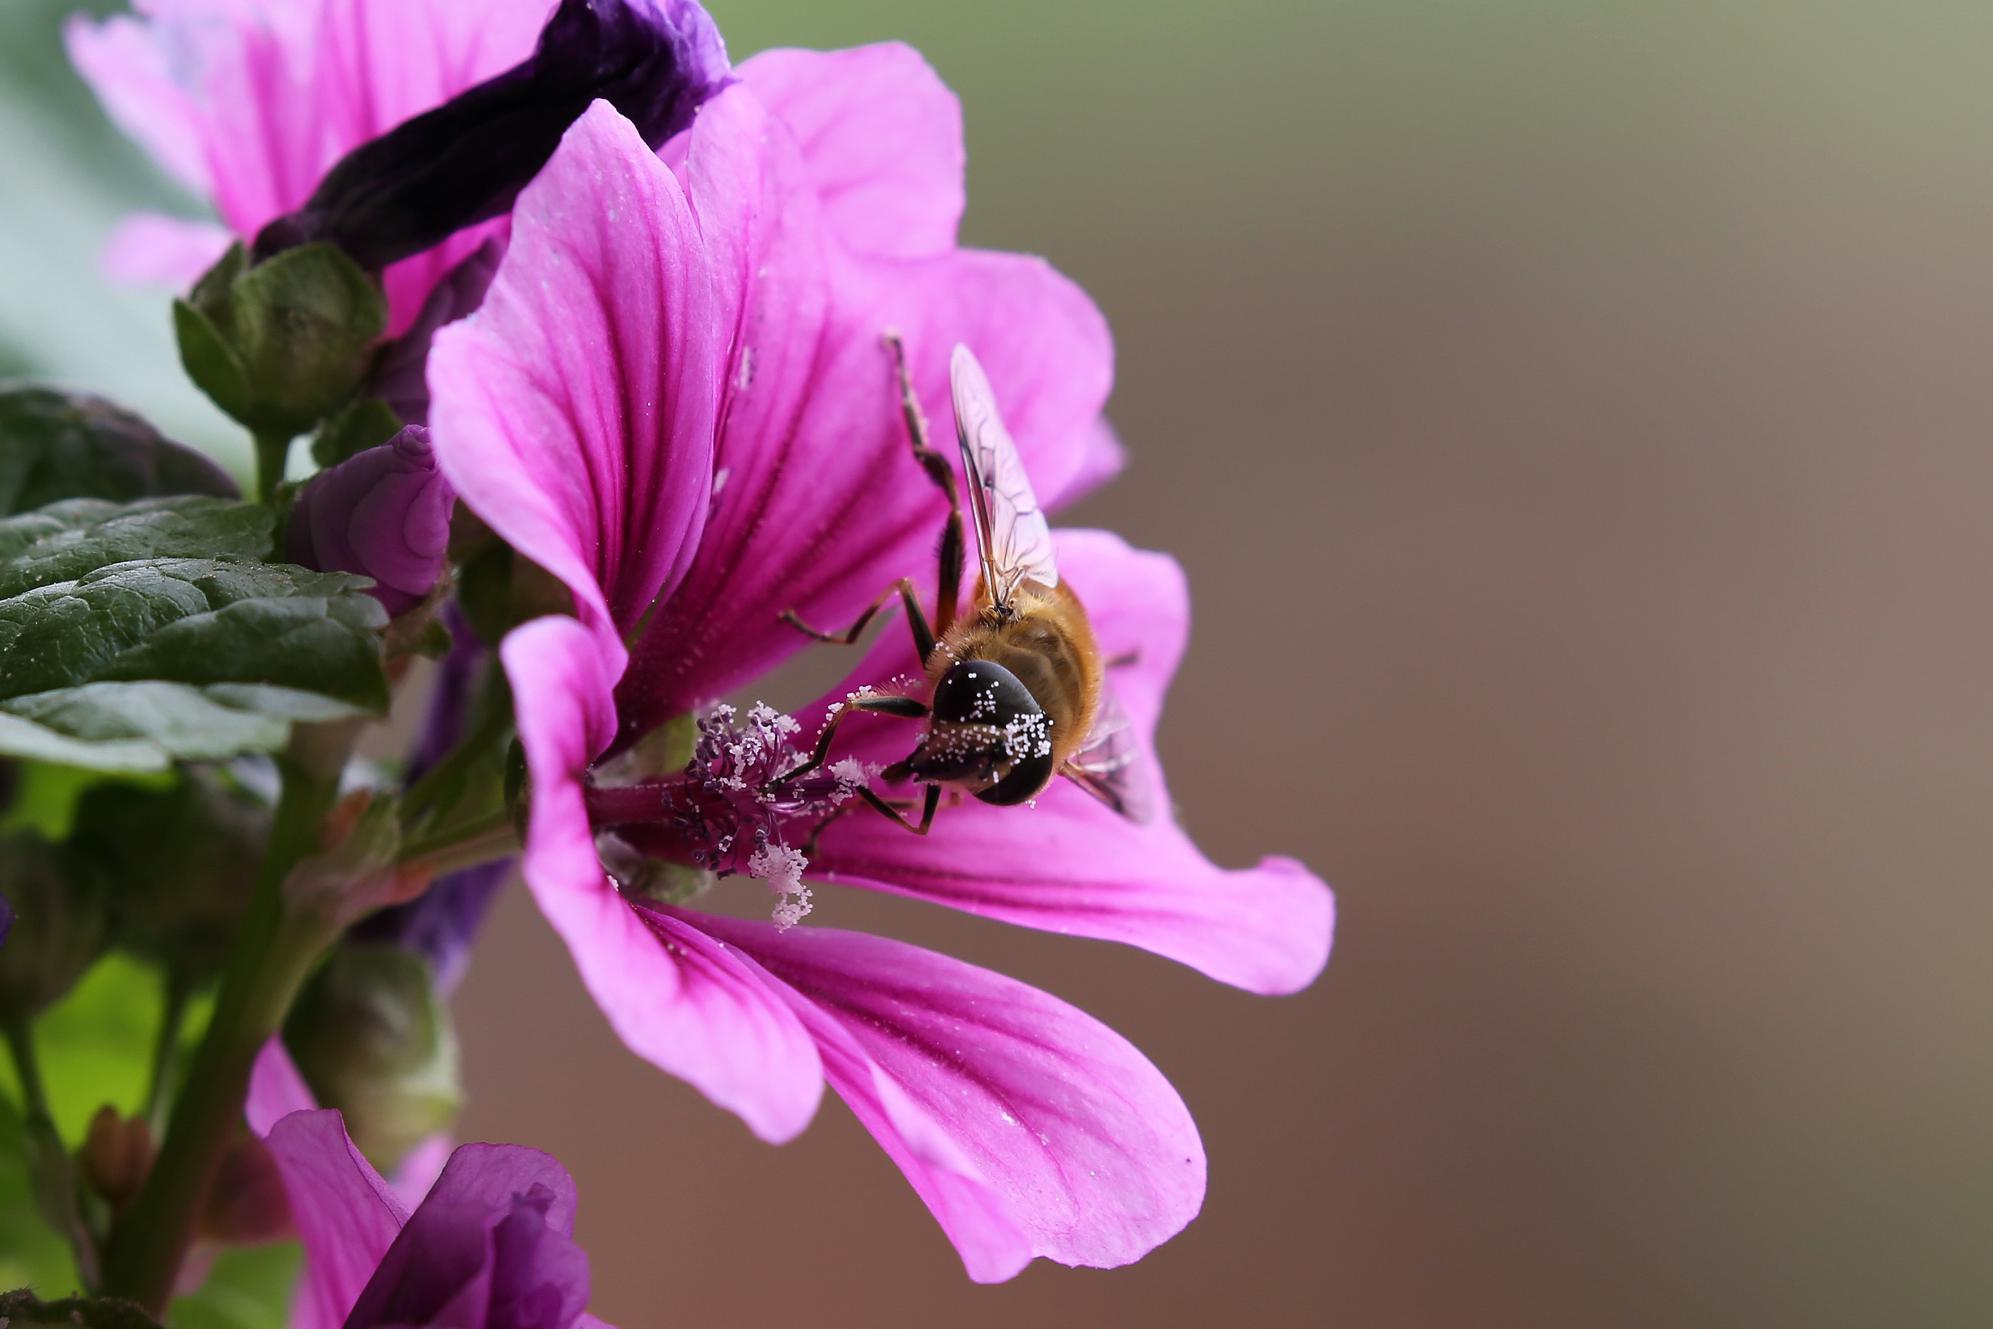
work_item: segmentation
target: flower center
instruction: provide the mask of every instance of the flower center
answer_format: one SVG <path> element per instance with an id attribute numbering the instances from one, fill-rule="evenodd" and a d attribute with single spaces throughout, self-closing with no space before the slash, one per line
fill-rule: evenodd
<path id="1" fill-rule="evenodd" d="M 740 874 L 764 881 L 777 896 L 771 917 L 784 930 L 802 920 L 811 910 L 811 891 L 801 878 L 809 863 L 806 851 L 817 830 L 836 815 L 878 771 L 850 757 L 779 783 L 778 779 L 805 763 L 810 753 L 795 742 L 803 726 L 792 717 L 759 702 L 742 716 L 733 705 L 718 704 L 697 721 L 692 756 L 681 774 L 665 780 L 589 789 L 591 819 L 641 852 L 686 863 L 721 877 Z"/>

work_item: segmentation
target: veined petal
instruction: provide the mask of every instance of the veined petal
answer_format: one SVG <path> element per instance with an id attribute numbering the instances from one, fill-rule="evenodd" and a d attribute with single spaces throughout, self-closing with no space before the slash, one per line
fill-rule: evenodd
<path id="1" fill-rule="evenodd" d="M 500 648 L 511 685 L 533 793 L 522 872 L 544 915 L 567 944 L 586 987 L 620 1037 L 637 1054 L 691 1083 L 719 1105 L 739 1114 L 756 1134 L 775 1143 L 792 1137 L 808 1124 L 821 1093 L 822 1073 L 814 1046 L 793 1013 L 750 965 L 679 918 L 632 904 L 620 895 L 597 855 L 582 795 L 580 776 L 614 731 L 614 714 L 602 658 L 589 633 L 572 620 L 548 617 L 513 631 Z"/>
<path id="2" fill-rule="evenodd" d="M 914 897 L 1048 931 L 1122 941 L 1188 964 L 1218 980 L 1262 994 L 1292 993 L 1310 983 L 1326 963 L 1333 925 L 1333 900 L 1326 886 L 1299 862 L 1275 857 L 1243 871 L 1214 866 L 1172 820 L 1153 738 L 1165 690 L 1181 656 L 1188 625 L 1187 592 L 1180 568 L 1167 556 L 1136 551 L 1106 532 L 1062 531 L 1056 535 L 1060 572 L 1087 606 L 1104 660 L 1131 655 L 1133 662 L 1110 672 L 1111 683 L 1136 726 L 1139 751 L 1162 812 L 1146 826 L 1123 818 L 1068 782 L 1059 779 L 1030 807 L 993 807 L 969 798 L 940 810 L 929 836 L 914 836 L 876 816 L 850 815 L 830 825 L 820 843 L 813 875 Z M 912 744 L 907 725 L 860 718 L 840 729 L 840 753 L 887 764 L 904 756 Z M 893 630 L 832 700 L 854 687 L 918 669 L 904 633 Z"/>
<path id="3" fill-rule="evenodd" d="M 430 358 L 431 418 L 439 460 L 460 497 L 513 547 L 566 583 L 614 674 L 620 671 L 624 635 L 681 576 L 709 502 L 719 378 L 728 352 L 711 259 L 678 182 L 619 113 L 599 101 L 574 125 L 542 174 L 520 195 L 509 249 L 479 313 L 438 331 Z"/>
<path id="4" fill-rule="evenodd" d="M 742 64 L 736 74 L 795 138 L 827 224 L 851 251 L 885 257 L 912 258 L 942 253 L 953 246 L 964 205 L 964 153 L 960 102 L 918 52 L 897 42 L 829 52 L 791 49 L 764 51 Z"/>
<path id="5" fill-rule="evenodd" d="M 274 1124 L 266 1138 L 282 1177 L 307 1260 L 296 1303 L 296 1323 L 316 1329 L 334 1329 L 343 1324 L 409 1215 L 346 1135 L 339 1112 L 325 1109 L 293 1112 Z"/>
<path id="6" fill-rule="evenodd" d="M 743 293 L 715 463 L 721 476 L 692 568 L 640 641 L 619 694 L 627 717 L 640 729 L 730 690 L 799 649 L 805 639 L 780 618 L 792 608 L 819 626 L 841 626 L 901 575 L 929 580 L 945 503 L 912 457 L 884 333 L 901 332 L 935 445 L 952 449 L 947 363 L 954 343 L 969 342 L 986 365 L 1041 499 L 1059 502 L 1078 475 L 1111 380 L 1111 345 L 1104 322 L 1086 295 L 1040 260 L 971 250 L 907 262 L 866 259 L 825 244 L 806 168 L 786 128 L 761 112 L 749 89 L 736 87 L 709 103 L 693 128 L 686 170 L 705 232 L 747 238 L 728 268 Z"/>
<path id="7" fill-rule="evenodd" d="M 130 16 L 115 16 L 98 23 L 81 14 L 71 16 L 63 30 L 69 58 L 121 130 L 144 146 L 167 173 L 192 190 L 206 194 L 212 186 L 206 161 L 203 112 L 195 96 L 171 76 L 166 53 L 145 22 Z"/>
<path id="8" fill-rule="evenodd" d="M 698 927 L 738 947 L 778 980 L 822 1050 L 827 1076 L 930 1207 L 978 1282 L 1011 1277 L 1034 1255 L 1070 1265 L 1113 1267 L 1134 1261 L 1183 1228 L 1200 1209 L 1205 1187 L 1205 1154 L 1190 1114 L 1164 1077 L 1127 1041 L 1081 1011 L 1013 979 L 889 939 L 813 927 L 779 931 L 768 924 L 699 916 Z"/>

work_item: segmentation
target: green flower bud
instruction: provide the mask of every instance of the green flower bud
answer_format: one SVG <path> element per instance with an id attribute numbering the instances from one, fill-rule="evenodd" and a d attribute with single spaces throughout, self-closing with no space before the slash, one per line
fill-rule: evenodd
<path id="1" fill-rule="evenodd" d="M 214 772 L 194 771 L 166 791 L 107 784 L 92 788 L 80 802 L 73 847 L 89 847 L 113 884 L 118 945 L 195 981 L 220 972 L 251 895 L 272 816 L 267 804 L 229 785 Z"/>
<path id="2" fill-rule="evenodd" d="M 0 1014 L 33 1016 L 62 997 L 109 944 L 112 880 L 99 861 L 66 845 L 55 845 L 29 833 L 0 836 L 0 892 L 14 914 L 0 949 Z"/>
<path id="3" fill-rule="evenodd" d="M 463 1103 L 457 1042 L 448 1010 L 436 992 L 429 962 L 417 953 L 394 946 L 349 941 L 341 945 L 301 995 L 285 1027 L 284 1039 L 319 1102 L 342 1111 L 351 1137 L 382 1172 L 391 1171 L 420 1140 L 452 1127 Z"/>
<path id="4" fill-rule="evenodd" d="M 351 399 L 369 367 L 372 346 L 386 328 L 386 302 L 377 281 L 332 245 L 309 243 L 249 267 L 242 246 L 235 246 L 175 307 L 175 329 L 184 366 L 197 385 L 227 413 L 259 435 L 289 438 L 310 428 Z"/>

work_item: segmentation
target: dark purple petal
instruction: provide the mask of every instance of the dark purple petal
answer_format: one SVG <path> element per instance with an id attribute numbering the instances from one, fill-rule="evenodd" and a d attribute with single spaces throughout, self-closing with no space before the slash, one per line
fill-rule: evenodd
<path id="1" fill-rule="evenodd" d="M 587 1254 L 548 1218 L 555 1194 L 543 1185 L 535 1185 L 512 1199 L 510 1213 L 493 1229 L 493 1272 L 485 1329 L 567 1329 L 586 1306 L 589 1289 L 589 1268 Z"/>
<path id="2" fill-rule="evenodd" d="M 421 600 L 433 586 L 445 561 L 454 493 L 437 467 L 426 428 L 409 425 L 387 443 L 359 453 L 314 478 L 302 490 L 290 517 L 286 555 L 295 562 L 322 571 L 341 571 L 370 576 L 378 583 L 372 592 L 391 613 L 402 613 Z"/>
<path id="3" fill-rule="evenodd" d="M 497 236 L 486 240 L 434 287 L 415 321 L 403 335 L 379 348 L 369 380 L 368 391 L 385 401 L 405 423 L 427 425 L 430 396 L 425 374 L 431 341 L 439 329 L 473 312 L 482 302 L 506 248 Z"/>
<path id="4" fill-rule="evenodd" d="M 356 148 L 330 169 L 303 208 L 271 223 L 256 238 L 258 259 L 300 244 L 323 240 L 337 245 L 363 266 L 376 270 L 437 245 L 463 227 L 501 215 L 552 154 L 568 126 L 595 100 L 607 100 L 631 120 L 652 148 L 689 124 L 695 109 L 727 80 L 728 68 L 723 44 L 709 15 L 693 0 L 562 0 L 545 27 L 533 57 Z"/>
<path id="5" fill-rule="evenodd" d="M 414 1213 L 407 1215 L 347 1137 L 336 1111 L 295 1111 L 270 1128 L 267 1142 L 283 1178 L 307 1259 L 298 1319 L 315 1327 L 343 1324 L 349 1329 L 558 1329 L 597 1322 L 583 1315 L 589 1289 L 587 1258 L 572 1241 L 576 1188 L 557 1160 L 537 1150 L 512 1145 L 470 1144 L 457 1148 Z"/>

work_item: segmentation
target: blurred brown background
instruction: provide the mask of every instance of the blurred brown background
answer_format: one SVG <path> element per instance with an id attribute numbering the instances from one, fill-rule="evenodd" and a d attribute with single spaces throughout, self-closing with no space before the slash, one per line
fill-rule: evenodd
<path id="1" fill-rule="evenodd" d="M 834 1099 L 803 1141 L 777 1151 L 619 1049 L 522 892 L 509 895 L 459 1000 L 472 1103 L 465 1134 L 547 1147 L 577 1173 L 600 1313 L 621 1325 L 1984 1326 L 1993 1315 L 1993 910 L 1993 706 L 1988 706 L 1993 292 L 1993 16 L 1981 5 L 1473 3 L 1006 4 L 714 2 L 735 51 L 901 37 L 920 45 L 967 102 L 973 242 L 1044 252 L 1090 288 L 1116 327 L 1121 365 L 1113 412 L 1135 456 L 1126 478 L 1072 515 L 1179 555 L 1197 593 L 1198 625 L 1162 738 L 1174 788 L 1207 851 L 1234 865 L 1275 850 L 1302 856 L 1338 888 L 1339 946 L 1321 983 L 1290 1000 L 1255 1000 L 1137 952 L 1011 930 L 847 891 L 820 898 L 819 918 L 896 933 L 1019 975 L 1096 1012 L 1149 1052 L 1194 1108 L 1212 1160 L 1204 1217 L 1137 1268 L 1106 1274 L 1037 1266 L 1008 1286 L 973 1288 L 915 1198 Z M 24 366 L 123 376 L 164 416 L 198 409 L 174 397 L 158 306 L 93 295 L 119 362 L 83 364 L 60 337 L 76 312 L 47 305 L 45 336 L 0 335 Z M 106 218 L 152 189 L 52 71 L 19 68 L 46 134 L 88 142 L 111 184 L 79 186 L 73 211 Z M 31 235 L 13 192 L 0 268 L 99 237 Z"/>

